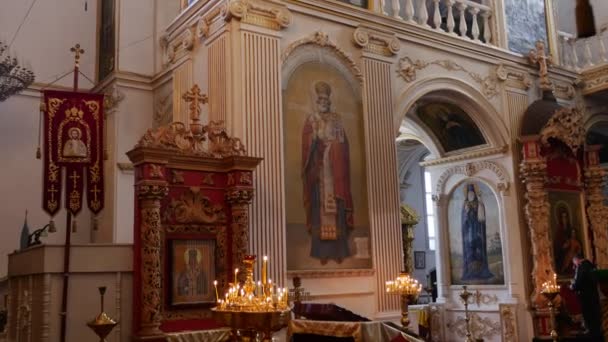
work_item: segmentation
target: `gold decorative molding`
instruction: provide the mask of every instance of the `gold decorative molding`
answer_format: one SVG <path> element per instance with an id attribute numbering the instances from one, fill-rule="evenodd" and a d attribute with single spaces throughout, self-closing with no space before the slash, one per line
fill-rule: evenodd
<path id="1" fill-rule="evenodd" d="M 295 271 L 297 270 L 287 271 L 287 276 L 291 278 L 296 277 L 312 279 L 321 278 L 332 278 L 355 277 L 369 277 L 375 274 L 375 269 L 337 269 L 335 270 L 303 270 Z"/>
<path id="2" fill-rule="evenodd" d="M 395 34 L 389 34 L 381 33 L 362 27 L 358 27 L 353 34 L 353 39 L 356 45 L 363 49 L 364 51 L 385 56 L 394 56 L 400 51 L 401 45 L 399 40 Z"/>
<path id="3" fill-rule="evenodd" d="M 226 221 L 226 217 L 223 206 L 219 204 L 213 204 L 210 199 L 202 194 L 200 188 L 196 187 L 191 187 L 181 194 L 180 199 L 172 199 L 167 208 L 164 214 L 166 219 L 173 220 L 178 223 L 212 224 Z"/>
<path id="4" fill-rule="evenodd" d="M 544 144 L 549 144 L 549 138 L 558 139 L 570 147 L 575 154 L 585 141 L 585 132 L 583 116 L 583 112 L 576 108 L 561 108 L 555 112 L 549 120 L 540 131 L 541 142 Z"/>
<path id="5" fill-rule="evenodd" d="M 363 76 L 360 69 L 350 55 L 340 48 L 332 41 L 329 38 L 328 34 L 322 31 L 318 31 L 308 37 L 297 40 L 292 43 L 282 52 L 281 61 L 283 64 L 294 51 L 300 47 L 311 45 L 315 45 L 332 51 L 341 60 L 345 63 L 359 82 L 363 82 Z"/>
<path id="6" fill-rule="evenodd" d="M 501 334 L 501 323 L 493 320 L 488 317 L 482 317 L 473 311 L 470 315 L 469 325 L 474 339 L 491 339 L 495 336 Z M 458 316 L 458 318 L 454 321 L 446 323 L 447 328 L 456 335 L 463 338 L 466 337 L 467 331 L 467 323 L 464 316 Z"/>
<path id="7" fill-rule="evenodd" d="M 582 76 L 582 94 L 587 95 L 594 93 L 607 89 L 608 89 L 608 68 L 606 65 L 602 65 L 601 67 L 584 72 Z"/>
<path id="8" fill-rule="evenodd" d="M 597 265 L 599 269 L 604 269 L 608 267 L 608 232 L 605 230 L 608 225 L 608 210 L 604 204 L 604 195 L 603 191 L 606 185 L 606 171 L 598 165 L 595 165 L 586 167 L 584 172 L 585 180 L 585 192 L 587 204 L 587 213 L 593 236 L 593 243 Z"/>
<path id="9" fill-rule="evenodd" d="M 517 342 L 519 341 L 517 333 L 518 332 L 517 328 L 516 309 L 516 305 L 506 304 L 499 304 L 499 310 L 501 319 L 502 331 L 502 342 Z"/>
<path id="10" fill-rule="evenodd" d="M 445 192 L 445 185 L 448 179 L 454 175 L 459 174 L 470 177 L 482 171 L 487 170 L 492 172 L 498 180 L 497 189 L 504 195 L 509 189 L 510 185 L 508 173 L 506 171 L 501 165 L 491 161 L 476 161 L 478 162 L 473 162 L 462 165 L 455 166 L 448 169 L 443 172 L 437 181 L 434 195 L 437 197 L 443 196 Z"/>
<path id="11" fill-rule="evenodd" d="M 503 82 L 508 86 L 518 89 L 524 90 L 528 90 L 531 86 L 532 82 L 529 75 L 526 71 L 516 70 L 512 68 L 506 66 L 501 63 L 495 70 L 498 81 Z"/>
<path id="12" fill-rule="evenodd" d="M 292 18 L 291 13 L 284 4 L 272 1 L 234 0 L 230 0 L 226 6 L 221 9 L 221 16 L 227 21 L 234 19 L 240 20 L 242 22 L 278 31 L 287 27 L 291 24 Z"/>
<path id="13" fill-rule="evenodd" d="M 400 213 L 401 223 L 404 224 L 411 225 L 415 225 L 419 223 L 420 216 L 412 207 L 408 205 L 403 203 L 400 207 Z"/>
<path id="14" fill-rule="evenodd" d="M 479 149 L 472 151 L 454 155 L 442 158 L 439 158 L 419 163 L 420 166 L 427 167 L 434 166 L 473 159 L 496 155 L 505 154 L 508 150 L 507 144 L 502 146 Z"/>
<path id="15" fill-rule="evenodd" d="M 499 92 L 498 76 L 494 73 L 484 77 L 477 73 L 469 71 L 454 61 L 446 59 L 444 60 L 425 61 L 419 60 L 413 61 L 407 56 L 400 59 L 397 70 L 397 74 L 403 78 L 408 83 L 416 80 L 417 75 L 417 71 L 420 71 L 432 65 L 435 65 L 449 71 L 460 71 L 465 73 L 473 80 L 480 85 L 482 93 L 488 98 L 490 99 L 496 96 Z"/>
<path id="16" fill-rule="evenodd" d="M 546 173 L 547 165 L 545 160 L 540 158 L 523 160 L 520 165 L 520 169 L 521 179 L 525 187 L 525 195 L 526 202 L 524 207 L 532 248 L 532 257 L 533 263 L 532 278 L 534 286 L 534 290 L 530 299 L 538 309 L 547 303 L 545 298 L 541 294 L 543 283 L 551 279 L 554 272 L 552 260 L 552 246 L 550 240 L 549 224 L 550 206 L 548 200 L 548 195 L 545 186 L 547 174 Z"/>

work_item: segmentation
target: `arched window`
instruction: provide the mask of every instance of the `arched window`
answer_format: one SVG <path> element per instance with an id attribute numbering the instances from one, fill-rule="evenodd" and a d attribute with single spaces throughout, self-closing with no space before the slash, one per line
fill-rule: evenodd
<path id="1" fill-rule="evenodd" d="M 435 221 L 435 216 L 433 203 L 432 196 L 432 188 L 431 177 L 430 172 L 426 171 L 424 173 L 424 185 L 425 199 L 424 203 L 426 219 L 426 227 L 428 242 L 428 246 L 429 250 L 436 250 L 436 244 Z"/>

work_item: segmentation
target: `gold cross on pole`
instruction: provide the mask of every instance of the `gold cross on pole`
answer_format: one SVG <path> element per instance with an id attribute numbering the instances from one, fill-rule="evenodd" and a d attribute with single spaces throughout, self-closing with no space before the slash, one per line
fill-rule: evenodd
<path id="1" fill-rule="evenodd" d="M 208 103 L 208 99 L 207 95 L 201 93 L 199 86 L 196 83 L 189 91 L 184 94 L 182 98 L 189 103 L 190 117 L 191 120 L 196 123 L 200 120 L 201 105 Z"/>
<path id="2" fill-rule="evenodd" d="M 75 60 L 75 66 L 78 67 L 79 65 L 79 61 L 82 53 L 83 55 L 85 51 L 85 50 L 80 47 L 80 44 L 77 44 L 69 50 L 76 55 L 74 56 Z"/>
<path id="3" fill-rule="evenodd" d="M 540 86 L 542 90 L 553 90 L 553 86 L 551 81 L 548 76 L 548 67 L 553 64 L 553 56 L 545 54 L 545 47 L 543 41 L 540 40 L 536 42 L 536 48 L 531 50 L 528 56 L 530 60 L 533 64 L 538 64 L 539 66 Z"/>
<path id="4" fill-rule="evenodd" d="M 74 170 L 71 176 L 68 177 L 73 181 L 73 186 L 75 190 L 77 187 L 77 182 L 79 178 L 81 178 L 77 173 L 77 172 L 78 171 Z"/>

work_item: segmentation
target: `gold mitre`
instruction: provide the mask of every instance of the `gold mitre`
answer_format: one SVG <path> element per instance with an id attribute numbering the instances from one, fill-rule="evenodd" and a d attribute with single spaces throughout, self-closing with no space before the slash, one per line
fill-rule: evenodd
<path id="1" fill-rule="evenodd" d="M 321 81 L 320 81 L 315 84 L 315 91 L 318 96 L 323 95 L 327 97 L 329 97 L 331 94 L 331 88 L 329 84 L 325 82 Z"/>

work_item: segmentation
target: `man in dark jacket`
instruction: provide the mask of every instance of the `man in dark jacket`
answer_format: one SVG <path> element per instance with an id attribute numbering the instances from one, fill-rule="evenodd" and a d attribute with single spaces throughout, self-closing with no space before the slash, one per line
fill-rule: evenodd
<path id="1" fill-rule="evenodd" d="M 603 341 L 601 326 L 601 310 L 596 277 L 594 273 L 595 266 L 581 254 L 578 254 L 573 257 L 573 262 L 576 268 L 575 275 L 570 288 L 575 291 L 581 304 L 582 311 L 585 327 L 589 336 L 593 338 L 593 341 Z"/>

